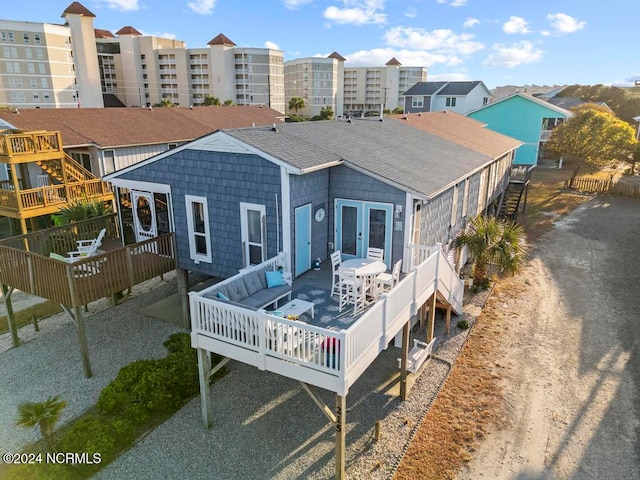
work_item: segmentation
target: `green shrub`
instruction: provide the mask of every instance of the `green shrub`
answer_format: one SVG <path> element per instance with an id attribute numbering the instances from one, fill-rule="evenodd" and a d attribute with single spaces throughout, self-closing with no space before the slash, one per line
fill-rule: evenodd
<path id="1" fill-rule="evenodd" d="M 458 321 L 457 326 L 459 329 L 464 330 L 469 328 L 469 324 L 467 320 L 463 319 L 463 320 Z"/>
<path id="2" fill-rule="evenodd" d="M 120 452 L 134 441 L 137 436 L 136 428 L 131 422 L 121 418 L 109 417 L 95 413 L 90 413 L 76 421 L 66 430 L 59 444 L 59 451 L 86 453 L 90 456 L 96 453 L 100 454 L 102 463 L 108 463 L 115 459 Z M 87 464 L 85 468 L 94 467 Z"/>
<path id="3" fill-rule="evenodd" d="M 196 354 L 190 343 L 189 334 L 174 334 L 164 344 L 171 354 L 161 359 L 136 361 L 122 368 L 115 379 L 101 392 L 97 405 L 99 411 L 106 414 L 115 414 L 120 412 L 127 417 L 143 421 L 155 415 L 164 414 L 176 410 L 184 401 L 197 393 L 199 389 L 199 383 Z"/>
<path id="4" fill-rule="evenodd" d="M 195 356 L 195 350 L 191 346 L 191 338 L 189 334 L 183 333 L 173 333 L 163 344 L 166 349 L 171 353 L 186 352 L 192 352 Z"/>

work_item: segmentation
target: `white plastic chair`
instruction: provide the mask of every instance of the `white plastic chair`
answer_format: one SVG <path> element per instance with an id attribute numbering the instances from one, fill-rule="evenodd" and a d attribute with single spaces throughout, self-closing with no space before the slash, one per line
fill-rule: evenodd
<path id="1" fill-rule="evenodd" d="M 340 275 L 339 271 L 341 264 L 341 251 L 337 250 L 330 255 L 332 266 L 332 287 L 331 294 L 332 298 L 335 294 L 339 294 Z"/>
<path id="2" fill-rule="evenodd" d="M 369 247 L 367 251 L 367 258 L 370 259 L 384 262 L 384 249 Z"/>
<path id="3" fill-rule="evenodd" d="M 103 228 L 99 233 L 98 237 L 94 239 L 90 240 L 82 240 L 76 241 L 76 251 L 68 252 L 68 257 L 72 259 L 77 259 L 81 257 L 89 257 L 95 255 L 98 249 L 102 244 L 102 242 L 106 233 L 106 228 Z"/>
<path id="4" fill-rule="evenodd" d="M 400 272 L 401 268 L 402 260 L 395 263 L 392 269 L 391 273 L 387 272 L 380 274 L 376 277 L 376 283 L 380 286 L 382 291 L 387 291 L 392 289 L 399 281 Z"/>
<path id="5" fill-rule="evenodd" d="M 355 316 L 359 308 L 365 308 L 365 295 L 366 295 L 363 278 L 358 278 L 355 274 L 355 270 L 351 269 L 345 269 L 340 271 L 340 288 L 339 297 L 340 295 L 339 311 L 341 312 L 345 305 L 353 304 L 353 312 Z"/>

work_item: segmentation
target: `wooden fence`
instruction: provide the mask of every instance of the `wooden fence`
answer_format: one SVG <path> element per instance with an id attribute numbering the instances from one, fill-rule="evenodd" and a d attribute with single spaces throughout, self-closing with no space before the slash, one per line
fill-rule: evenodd
<path id="1" fill-rule="evenodd" d="M 640 183 L 620 182 L 621 181 L 604 180 L 582 177 L 576 177 L 573 181 L 569 180 L 565 180 L 564 187 L 565 190 L 571 190 L 588 193 L 603 194 L 622 195 L 627 196 L 640 197 Z"/>

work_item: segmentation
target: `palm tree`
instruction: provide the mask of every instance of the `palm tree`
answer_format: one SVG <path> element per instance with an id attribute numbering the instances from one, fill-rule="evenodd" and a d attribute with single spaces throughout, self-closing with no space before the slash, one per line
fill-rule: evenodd
<path id="1" fill-rule="evenodd" d="M 27 428 L 33 428 L 38 427 L 44 440 L 51 446 L 51 438 L 62 411 L 66 407 L 67 402 L 59 399 L 59 395 L 54 397 L 49 397 L 45 402 L 27 402 L 21 403 L 18 407 L 18 419 L 15 425 Z"/>
<path id="2" fill-rule="evenodd" d="M 292 98 L 291 98 L 288 105 L 289 109 L 290 110 L 294 110 L 297 116 L 298 110 L 302 109 L 305 107 L 305 103 L 302 97 L 294 97 Z"/>
<path id="3" fill-rule="evenodd" d="M 473 220 L 465 231 L 454 239 L 453 247 L 459 249 L 467 246 L 469 255 L 473 263 L 473 274 L 474 284 L 485 288 L 489 282 L 487 275 L 487 264 L 496 264 L 500 270 L 511 274 L 516 273 L 526 262 L 526 251 L 525 234 L 523 228 L 514 222 L 499 220 L 494 217 L 487 217 L 480 215 Z"/>

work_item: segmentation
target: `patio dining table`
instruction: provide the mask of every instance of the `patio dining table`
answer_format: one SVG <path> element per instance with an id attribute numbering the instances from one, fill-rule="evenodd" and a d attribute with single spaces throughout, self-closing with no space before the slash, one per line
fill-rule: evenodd
<path id="1" fill-rule="evenodd" d="M 338 272 L 348 269 L 352 269 L 357 277 L 362 277 L 374 300 L 377 300 L 377 288 L 374 288 L 375 277 L 387 270 L 386 264 L 382 261 L 365 258 L 354 258 L 342 262 Z"/>

